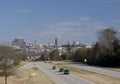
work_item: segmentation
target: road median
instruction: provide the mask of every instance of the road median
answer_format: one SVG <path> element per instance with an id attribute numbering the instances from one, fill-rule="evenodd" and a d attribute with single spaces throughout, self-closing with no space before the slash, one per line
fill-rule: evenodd
<path id="1" fill-rule="evenodd" d="M 48 64 L 56 66 L 60 68 L 66 68 L 70 70 L 71 74 L 76 75 L 76 76 L 84 78 L 97 84 L 119 84 L 120 82 L 120 78 L 116 78 L 109 76 L 105 76 L 107 75 L 100 74 L 93 72 L 85 70 L 75 67 L 62 64 L 58 63 L 56 63 L 50 62 L 52 63 L 46 62 Z"/>

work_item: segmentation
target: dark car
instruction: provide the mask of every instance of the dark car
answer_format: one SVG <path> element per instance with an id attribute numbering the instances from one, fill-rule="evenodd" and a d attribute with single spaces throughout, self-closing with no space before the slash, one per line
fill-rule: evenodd
<path id="1" fill-rule="evenodd" d="M 60 68 L 59 71 L 59 72 L 63 72 L 64 70 L 64 68 Z"/>
<path id="2" fill-rule="evenodd" d="M 53 66 L 52 69 L 56 69 L 56 66 Z"/>
<path id="3" fill-rule="evenodd" d="M 67 69 L 65 69 L 64 72 L 64 74 L 70 74 L 70 71 Z"/>

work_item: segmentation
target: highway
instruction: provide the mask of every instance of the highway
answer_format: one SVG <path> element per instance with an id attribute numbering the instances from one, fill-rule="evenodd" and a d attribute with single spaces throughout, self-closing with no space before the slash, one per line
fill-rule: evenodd
<path id="1" fill-rule="evenodd" d="M 117 78 L 120 78 L 120 71 L 116 71 L 105 68 L 101 67 L 89 66 L 87 65 L 74 62 L 64 62 L 60 61 L 62 62 L 54 62 L 52 63 L 57 63 L 55 64 L 60 63 L 64 65 L 76 67 L 81 69 L 93 72 L 105 75 Z"/>
<path id="2" fill-rule="evenodd" d="M 59 72 L 59 71 L 58 67 L 56 70 L 53 70 L 51 65 L 46 64 L 42 62 L 31 62 L 20 68 L 21 69 L 27 69 L 32 67 L 36 67 L 46 74 L 49 78 L 53 80 L 55 84 L 96 84 L 92 82 L 82 78 L 76 76 L 71 74 L 67 75 L 64 75 L 63 72 Z"/>

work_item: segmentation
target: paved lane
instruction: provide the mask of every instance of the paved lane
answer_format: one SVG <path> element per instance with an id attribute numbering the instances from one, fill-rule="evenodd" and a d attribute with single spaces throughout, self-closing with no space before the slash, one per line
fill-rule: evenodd
<path id="1" fill-rule="evenodd" d="M 70 74 L 71 75 L 64 75 L 63 73 L 59 72 L 58 73 L 58 69 L 56 70 L 52 70 L 52 66 L 46 64 L 41 62 L 37 62 L 35 63 L 36 67 L 37 67 L 41 70 L 52 79 L 55 83 L 56 84 L 95 84 L 85 79 L 75 76 Z"/>
<path id="2" fill-rule="evenodd" d="M 79 77 L 71 74 L 69 75 L 64 75 L 63 72 L 57 72 L 59 71 L 58 67 L 56 70 L 53 70 L 51 65 L 46 64 L 42 62 L 31 62 L 27 64 L 20 68 L 19 69 L 19 70 L 33 68 L 31 67 L 36 67 L 46 74 L 49 78 L 53 80 L 55 84 L 96 84 L 94 83 L 89 81 L 85 79 Z"/>
<path id="3" fill-rule="evenodd" d="M 77 67 L 78 68 L 89 71 L 94 72 L 105 75 L 117 78 L 120 78 L 120 71 L 116 71 L 110 70 L 105 68 L 99 67 L 90 66 L 82 64 L 71 62 L 53 62 L 55 63 L 59 63 L 69 66 Z"/>

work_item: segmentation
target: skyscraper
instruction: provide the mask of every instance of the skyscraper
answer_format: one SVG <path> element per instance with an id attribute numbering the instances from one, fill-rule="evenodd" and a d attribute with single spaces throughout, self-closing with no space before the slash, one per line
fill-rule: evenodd
<path id="1" fill-rule="evenodd" d="M 58 48 L 58 38 L 55 38 L 55 48 Z"/>
<path id="2" fill-rule="evenodd" d="M 55 39 L 55 48 L 59 48 L 60 46 L 60 40 L 58 40 L 62 37 L 61 36 L 57 36 Z"/>

